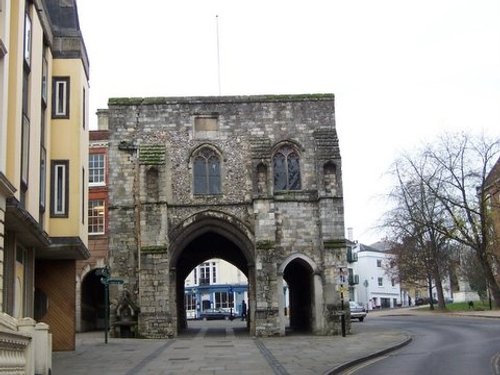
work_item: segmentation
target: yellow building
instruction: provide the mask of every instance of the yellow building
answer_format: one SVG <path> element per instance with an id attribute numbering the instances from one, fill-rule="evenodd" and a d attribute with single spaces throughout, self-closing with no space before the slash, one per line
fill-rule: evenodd
<path id="1" fill-rule="evenodd" d="M 26 317 L 47 323 L 53 338 L 53 350 L 73 350 L 75 343 L 75 260 L 88 258 L 87 236 L 88 92 L 89 63 L 83 39 L 79 27 L 76 0 L 0 0 L 0 303 L 1 319 L 8 320 L 11 328 Z"/>

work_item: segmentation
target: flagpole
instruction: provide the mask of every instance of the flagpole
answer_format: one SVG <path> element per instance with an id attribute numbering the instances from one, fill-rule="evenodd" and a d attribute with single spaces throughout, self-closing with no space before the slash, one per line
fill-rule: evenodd
<path id="1" fill-rule="evenodd" d="M 217 49 L 217 66 L 218 86 L 218 94 L 220 97 L 221 93 L 221 85 L 220 66 L 220 52 L 219 33 L 219 19 L 217 14 L 216 16 L 216 29 Z"/>

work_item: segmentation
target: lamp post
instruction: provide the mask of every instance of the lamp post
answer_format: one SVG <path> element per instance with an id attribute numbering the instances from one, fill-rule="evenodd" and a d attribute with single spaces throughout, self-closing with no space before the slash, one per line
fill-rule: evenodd
<path id="1" fill-rule="evenodd" d="M 230 311 L 230 316 L 229 318 L 232 322 L 233 318 L 233 307 L 234 301 L 233 288 L 231 285 L 229 289 L 229 293 Z"/>
<path id="2" fill-rule="evenodd" d="M 365 287 L 365 291 L 366 307 L 367 311 L 369 310 L 369 306 L 368 289 L 369 283 L 367 279 L 365 279 L 364 283 L 363 281 L 363 286 Z"/>

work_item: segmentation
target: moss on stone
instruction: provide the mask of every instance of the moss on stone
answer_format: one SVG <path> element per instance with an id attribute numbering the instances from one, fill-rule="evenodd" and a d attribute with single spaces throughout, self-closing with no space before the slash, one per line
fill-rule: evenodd
<path id="1" fill-rule="evenodd" d="M 323 242 L 323 244 L 325 249 L 340 249 L 345 247 L 346 245 L 346 241 L 344 240 L 327 240 Z"/>
<path id="2" fill-rule="evenodd" d="M 143 103 L 144 99 L 145 98 L 139 97 L 131 97 L 125 98 L 127 97 L 124 97 L 120 98 L 109 98 L 108 103 L 108 105 L 121 105 L 126 106 L 139 105 Z"/>
<path id="3" fill-rule="evenodd" d="M 165 157 L 166 149 L 164 144 L 150 144 L 148 145 L 140 145 L 139 150 L 139 155 L 140 163 L 146 165 L 160 165 L 165 163 Z"/>
<path id="4" fill-rule="evenodd" d="M 157 245 L 155 246 L 145 246 L 141 247 L 141 252 L 144 253 L 166 253 L 168 250 L 167 246 Z"/>
<path id="5" fill-rule="evenodd" d="M 215 102 L 219 101 L 226 102 L 252 102 L 267 101 L 271 102 L 288 101 L 322 100 L 334 100 L 334 94 L 328 93 L 317 93 L 315 94 L 294 94 L 272 95 L 236 96 L 214 97 L 210 96 L 202 97 L 136 97 L 109 98 L 108 105 L 124 106 L 145 105 L 151 105 L 166 104 L 170 102 L 200 102 L 208 101 Z"/>
<path id="6" fill-rule="evenodd" d="M 275 246 L 275 242 L 273 241 L 267 240 L 263 240 L 261 241 L 257 241 L 256 246 L 256 248 L 264 250 L 269 250 L 274 248 Z"/>

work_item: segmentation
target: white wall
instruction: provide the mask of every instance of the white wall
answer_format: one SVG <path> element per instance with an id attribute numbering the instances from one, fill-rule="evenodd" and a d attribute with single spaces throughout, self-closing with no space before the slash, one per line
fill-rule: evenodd
<path id="1" fill-rule="evenodd" d="M 212 262 L 216 263 L 216 284 L 222 284 L 245 285 L 248 283 L 247 278 L 240 270 L 228 262 L 224 260 L 220 259 L 211 259 L 206 261 L 209 262 L 212 268 Z M 199 285 L 194 283 L 194 269 L 188 276 L 185 281 L 185 286 L 192 286 Z M 212 276 L 210 279 L 210 284 L 214 284 L 212 282 Z M 200 274 L 198 269 L 198 279 Z"/>
<path id="2" fill-rule="evenodd" d="M 388 255 L 381 251 L 360 251 L 360 243 L 352 251 L 358 254 L 358 261 L 351 264 L 355 274 L 359 274 L 359 284 L 355 286 L 355 297 L 356 301 L 361 303 L 370 308 L 375 307 L 374 303 L 370 304 L 370 300 L 376 301 L 376 306 L 381 306 L 381 298 L 390 298 L 390 307 L 397 307 L 401 302 L 401 293 L 399 283 L 395 282 L 393 287 L 391 278 L 385 273 L 385 267 L 388 261 Z M 381 267 L 377 266 L 377 259 L 383 263 Z M 382 278 L 382 286 L 378 285 L 378 278 Z M 396 298 L 396 303 L 393 302 Z"/>

